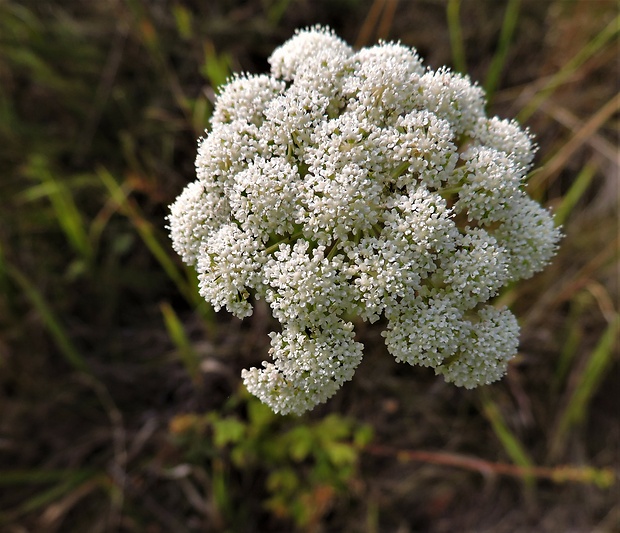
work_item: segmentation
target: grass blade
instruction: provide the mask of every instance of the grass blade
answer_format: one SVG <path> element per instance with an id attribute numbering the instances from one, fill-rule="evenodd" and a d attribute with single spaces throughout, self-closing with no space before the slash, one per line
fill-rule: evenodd
<path id="1" fill-rule="evenodd" d="M 167 302 L 163 302 L 160 307 L 169 336 L 177 348 L 179 356 L 192 380 L 196 384 L 200 384 L 200 358 L 195 350 L 186 334 L 182 323 L 173 309 Z"/>
<path id="2" fill-rule="evenodd" d="M 175 20 L 177 30 L 181 38 L 186 41 L 191 39 L 194 35 L 193 26 L 193 21 L 191 11 L 185 7 L 179 4 L 173 4 L 172 9 L 172 14 Z"/>
<path id="3" fill-rule="evenodd" d="M 566 407 L 562 414 L 552 439 L 551 450 L 551 456 L 555 457 L 561 452 L 566 435 L 571 428 L 583 421 L 587 412 L 587 408 L 613 358 L 614 348 L 618 341 L 618 333 L 620 329 L 620 314 L 617 313 L 599 340 L 592 352 L 584 369 L 579 371 L 579 381 L 574 388 Z"/>
<path id="4" fill-rule="evenodd" d="M 558 175 L 560 171 L 564 168 L 569 160 L 581 146 L 611 119 L 620 109 L 620 94 L 616 94 L 581 126 L 568 142 L 564 143 L 563 145 L 538 171 L 531 174 L 528 180 L 528 186 L 531 189 L 537 189 L 544 183 L 548 187 L 551 180 Z"/>
<path id="5" fill-rule="evenodd" d="M 520 112 L 517 116 L 517 121 L 523 123 L 528 119 L 538 110 L 542 103 L 548 99 L 558 87 L 570 79 L 577 69 L 589 59 L 604 46 L 615 38 L 620 31 L 620 15 L 618 15 L 600 32 L 588 43 L 560 70 L 551 78 L 548 82 L 531 100 Z"/>
<path id="6" fill-rule="evenodd" d="M 461 73 L 467 73 L 467 68 L 465 52 L 460 21 L 460 10 L 461 0 L 449 0 L 447 6 L 447 18 L 450 42 L 452 53 L 452 60 L 454 68 Z"/>
<path id="7" fill-rule="evenodd" d="M 568 191 L 564 196 L 554 215 L 555 224 L 559 226 L 563 225 L 578 202 L 588 188 L 599 166 L 591 160 L 583 168 L 580 172 Z"/>
<path id="8" fill-rule="evenodd" d="M 16 518 L 16 516 L 24 515 L 35 511 L 58 500 L 73 490 L 78 490 L 81 484 L 95 482 L 97 474 L 87 470 L 79 470 L 75 471 L 68 471 L 65 478 L 59 483 L 46 490 L 38 493 L 24 502 L 8 516 L 0 517 L 0 524 L 7 518 L 10 520 Z"/>
<path id="9" fill-rule="evenodd" d="M 192 288 L 179 269 L 170 257 L 168 253 L 160 243 L 156 235 L 153 226 L 140 212 L 138 207 L 128 201 L 127 194 L 110 173 L 105 168 L 98 168 L 97 173 L 113 199 L 122 213 L 130 219 L 134 227 L 147 247 L 168 276 L 174 283 L 190 304 L 197 306 L 200 304 L 201 300 L 199 296 Z"/>
<path id="10" fill-rule="evenodd" d="M 485 390 L 481 390 L 480 393 L 484 415 L 491 424 L 492 428 L 511 460 L 525 472 L 523 476 L 525 483 L 528 488 L 533 488 L 534 484 L 534 478 L 529 472 L 534 468 L 534 464 L 522 445 L 519 440 L 509 428 L 502 416 L 500 411 L 495 403 Z"/>
<path id="11" fill-rule="evenodd" d="M 5 263 L 5 268 L 12 279 L 18 284 L 40 315 L 43 321 L 53 338 L 55 343 L 67 362 L 75 369 L 84 372 L 89 372 L 88 365 L 71 340 L 61 323 L 45 300 L 42 294 L 28 278 L 19 270 Z"/>
<path id="12" fill-rule="evenodd" d="M 506 59 L 518 20 L 521 0 L 509 0 L 505 13 L 500 33 L 498 45 L 497 49 L 492 59 L 484 84 L 484 88 L 487 95 L 487 101 L 490 103 L 499 83 L 500 77 L 505 65 Z"/>
<path id="13" fill-rule="evenodd" d="M 565 322 L 563 335 L 564 341 L 556 367 L 554 375 L 554 379 L 552 389 L 556 395 L 569 372 L 571 365 L 574 360 L 583 337 L 583 328 L 580 323 L 586 309 L 586 303 L 585 298 L 590 295 L 586 292 L 582 292 L 577 294 L 571 299 L 569 312 Z"/>
<path id="14" fill-rule="evenodd" d="M 55 217 L 71 245 L 81 257 L 90 260 L 93 255 L 93 249 L 79 209 L 76 204 L 71 193 L 62 181 L 55 178 L 42 157 L 33 155 L 26 169 L 25 174 L 39 181 L 43 187 L 42 191 L 47 195 L 53 207 L 56 217 Z"/>
<path id="15" fill-rule="evenodd" d="M 225 83 L 229 77 L 231 72 L 231 67 L 232 59 L 227 53 L 218 54 L 214 44 L 210 41 L 206 41 L 204 45 L 204 62 L 200 70 L 200 72 L 209 83 L 212 88 L 216 89 Z"/>

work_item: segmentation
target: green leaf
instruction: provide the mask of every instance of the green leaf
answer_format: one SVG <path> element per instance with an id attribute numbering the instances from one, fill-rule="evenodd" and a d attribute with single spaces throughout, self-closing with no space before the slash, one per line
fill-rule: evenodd
<path id="1" fill-rule="evenodd" d="M 339 467 L 352 465 L 356 462 L 358 455 L 356 450 L 351 444 L 339 442 L 333 442 L 325 444 L 325 450 L 330 460 L 334 465 Z"/>
<path id="2" fill-rule="evenodd" d="M 291 431 L 288 435 L 290 442 L 289 452 L 292 459 L 296 461 L 302 461 L 307 458 L 316 443 L 312 431 L 306 426 L 298 426 Z"/>
<path id="3" fill-rule="evenodd" d="M 289 494 L 299 486 L 300 480 L 295 470 L 290 468 L 281 468 L 272 472 L 267 479 L 267 487 L 270 492 L 277 492 L 283 494 Z"/>
<path id="4" fill-rule="evenodd" d="M 353 437 L 354 444 L 359 448 L 363 448 L 373 440 L 374 434 L 372 426 L 368 425 L 363 425 L 355 430 Z"/>
<path id="5" fill-rule="evenodd" d="M 245 436 L 246 430 L 246 425 L 242 422 L 234 418 L 226 418 L 214 421 L 213 420 L 214 439 L 214 443 L 217 447 L 221 448 L 230 443 L 237 443 Z"/>

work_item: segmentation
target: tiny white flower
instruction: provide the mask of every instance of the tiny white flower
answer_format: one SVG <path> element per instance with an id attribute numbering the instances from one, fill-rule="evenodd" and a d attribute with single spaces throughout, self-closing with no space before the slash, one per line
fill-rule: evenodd
<path id="1" fill-rule="evenodd" d="M 453 355 L 462 343 L 465 336 L 470 333 L 471 326 L 463 317 L 463 310 L 446 295 L 438 295 L 426 298 L 407 299 L 404 303 L 390 311 L 388 328 L 383 334 L 389 352 L 400 362 L 436 368 L 447 358 Z"/>
<path id="2" fill-rule="evenodd" d="M 461 185 L 458 195 L 458 200 L 455 206 L 457 212 L 466 211 L 469 220 L 476 220 L 488 223 L 502 220 L 517 198 L 521 196 L 520 189 L 525 174 L 504 152 L 482 146 L 472 146 L 462 154 L 461 158 L 465 161 L 464 170 L 461 174 Z"/>
<path id="3" fill-rule="evenodd" d="M 233 222 L 223 225 L 209 236 L 203 244 L 203 252 L 198 259 L 196 267 L 198 273 L 200 294 L 218 310 L 225 306 L 228 311 L 241 318 L 252 315 L 252 308 L 249 299 L 251 295 L 250 291 L 258 287 L 260 268 L 265 259 L 264 252 L 261 248 L 261 242 L 256 240 L 252 235 L 245 233 Z"/>
<path id="4" fill-rule="evenodd" d="M 188 265 L 195 265 L 202 252 L 206 239 L 223 224 L 230 220 L 230 207 L 226 198 L 218 187 L 206 187 L 200 180 L 189 184 L 170 207 L 169 227 L 174 249 Z"/>
<path id="5" fill-rule="evenodd" d="M 225 124 L 238 120 L 243 120 L 258 126 L 264 121 L 263 113 L 266 106 L 272 99 L 283 92 L 285 88 L 285 83 L 266 75 L 253 76 L 249 75 L 236 76 L 225 85 L 217 97 L 215 108 L 211 120 L 212 125 Z"/>
<path id="6" fill-rule="evenodd" d="M 523 183 L 535 150 L 530 134 L 515 122 L 485 116 L 483 90 L 464 76 L 445 70 L 424 69 L 416 51 L 399 43 L 383 43 L 356 52 L 329 29 L 317 26 L 299 31 L 270 56 L 271 74 L 234 76 L 219 92 L 209 131 L 199 145 L 196 161 L 197 180 L 189 184 L 170 208 L 169 229 L 175 251 L 197 269 L 200 294 L 217 309 L 224 307 L 238 317 L 250 316 L 254 299 L 265 298 L 282 331 L 271 335 L 271 361 L 242 372 L 247 389 L 278 412 L 299 414 L 330 398 L 354 372 L 362 357 L 362 345 L 354 340 L 352 316 L 374 323 L 383 316 L 387 323 L 384 335 L 388 351 L 399 361 L 430 367 L 458 386 L 473 387 L 500 379 L 518 346 L 518 325 L 513 315 L 488 304 L 504 285 L 540 271 L 555 253 L 560 234 L 548 212 L 527 196 Z"/>
<path id="7" fill-rule="evenodd" d="M 513 280 L 529 278 L 545 266 L 557 251 L 557 244 L 561 236 L 561 231 L 555 226 L 549 211 L 540 206 L 537 202 L 521 193 L 518 202 L 515 202 L 495 232 L 495 236 L 499 243 L 507 250 L 509 267 L 509 271 Z"/>
<path id="8" fill-rule="evenodd" d="M 508 267 L 509 259 L 505 249 L 498 244 L 495 238 L 482 228 L 465 229 L 465 232 L 457 238 L 457 250 L 450 254 L 445 254 L 442 261 L 442 277 L 446 287 L 446 291 L 454 301 L 459 302 L 459 307 L 466 309 L 474 308 L 479 303 L 488 301 L 491 297 L 495 296 L 498 290 L 511 279 Z"/>
<path id="9" fill-rule="evenodd" d="M 415 87 L 417 82 L 424 73 L 424 69 L 416 52 L 410 48 L 399 44 L 382 42 L 376 46 L 362 49 L 350 58 L 349 63 L 353 71 L 346 79 L 343 85 L 343 90 L 351 109 L 357 110 L 372 120 L 382 125 L 388 124 L 399 116 L 412 109 L 412 98 L 416 92 Z M 401 90 L 406 86 L 407 91 Z"/>
<path id="10" fill-rule="evenodd" d="M 473 131 L 472 136 L 480 143 L 486 146 L 503 152 L 514 161 L 514 163 L 525 171 L 529 169 L 535 154 L 536 147 L 533 143 L 532 137 L 526 129 L 525 131 L 513 120 L 503 120 L 496 117 L 489 118 L 485 117 L 479 119 Z"/>
<path id="11" fill-rule="evenodd" d="M 272 344 L 270 353 L 275 363 L 263 363 L 263 369 L 252 368 L 241 373 L 247 389 L 270 406 L 278 413 L 285 414 L 291 413 L 300 414 L 320 403 L 324 402 L 336 392 L 344 382 L 351 379 L 362 358 L 362 345 L 353 340 L 353 324 L 344 322 L 334 322 L 326 333 L 316 330 L 307 332 L 294 326 L 285 327 L 282 333 L 271 334 Z"/>
<path id="12" fill-rule="evenodd" d="M 469 78 L 458 73 L 454 73 L 445 68 L 434 72 L 430 70 L 420 78 L 419 96 L 416 101 L 417 108 L 427 110 L 435 114 L 440 118 L 449 121 L 452 125 L 455 134 L 460 135 L 464 133 L 468 135 L 472 133 L 480 118 L 484 117 L 484 107 L 485 103 L 483 90 L 478 85 L 472 85 Z"/>
<path id="13" fill-rule="evenodd" d="M 471 324 L 470 331 L 461 343 L 456 354 L 435 369 L 437 373 L 443 375 L 445 380 L 470 389 L 483 384 L 489 384 L 498 380 L 506 374 L 508 362 L 515 354 L 518 346 L 519 327 L 513 314 L 506 310 L 499 310 L 487 305 L 481 309 L 475 322 Z"/>
<path id="14" fill-rule="evenodd" d="M 311 70 L 322 71 L 327 67 L 332 66 L 336 68 L 342 67 L 342 60 L 353 54 L 353 50 L 329 28 L 318 26 L 296 31 L 294 36 L 273 52 L 269 59 L 271 67 L 271 73 L 274 78 L 289 81 L 295 80 L 300 70 L 309 74 Z"/>

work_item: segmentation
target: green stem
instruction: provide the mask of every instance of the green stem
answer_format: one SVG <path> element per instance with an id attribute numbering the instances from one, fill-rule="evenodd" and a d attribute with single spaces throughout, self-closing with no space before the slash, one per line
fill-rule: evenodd
<path id="1" fill-rule="evenodd" d="M 296 240 L 303 235 L 303 231 L 299 231 L 288 237 L 277 242 L 270 246 L 265 250 L 266 254 L 272 254 L 277 251 L 280 245 L 284 243 L 290 243 Z"/>

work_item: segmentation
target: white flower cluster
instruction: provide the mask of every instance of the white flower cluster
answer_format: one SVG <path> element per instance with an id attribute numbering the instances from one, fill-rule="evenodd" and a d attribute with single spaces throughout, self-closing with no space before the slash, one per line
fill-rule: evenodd
<path id="1" fill-rule="evenodd" d="M 171 207 L 170 228 L 174 248 L 187 264 L 197 267 L 202 295 L 217 309 L 224 307 L 240 318 L 251 314 L 253 299 L 265 298 L 283 329 L 271 335 L 271 361 L 242 372 L 247 388 L 279 413 L 302 413 L 332 396 L 353 374 L 362 357 L 362 345 L 355 341 L 352 320 L 355 315 L 371 322 L 386 318 L 385 345 L 398 361 L 432 367 L 448 381 L 470 388 L 500 379 L 518 346 L 518 326 L 513 314 L 487 304 L 503 285 L 538 272 L 554 254 L 560 235 L 549 213 L 526 195 L 523 184 L 534 155 L 531 137 L 514 122 L 485 117 L 483 91 L 466 77 L 446 70 L 426 70 L 414 50 L 398 43 L 382 43 L 356 52 L 327 28 L 315 27 L 299 31 L 270 57 L 271 75 L 236 76 L 222 89 L 215 106 L 210 133 L 201 140 L 196 164 L 198 180 L 188 185 Z"/>

